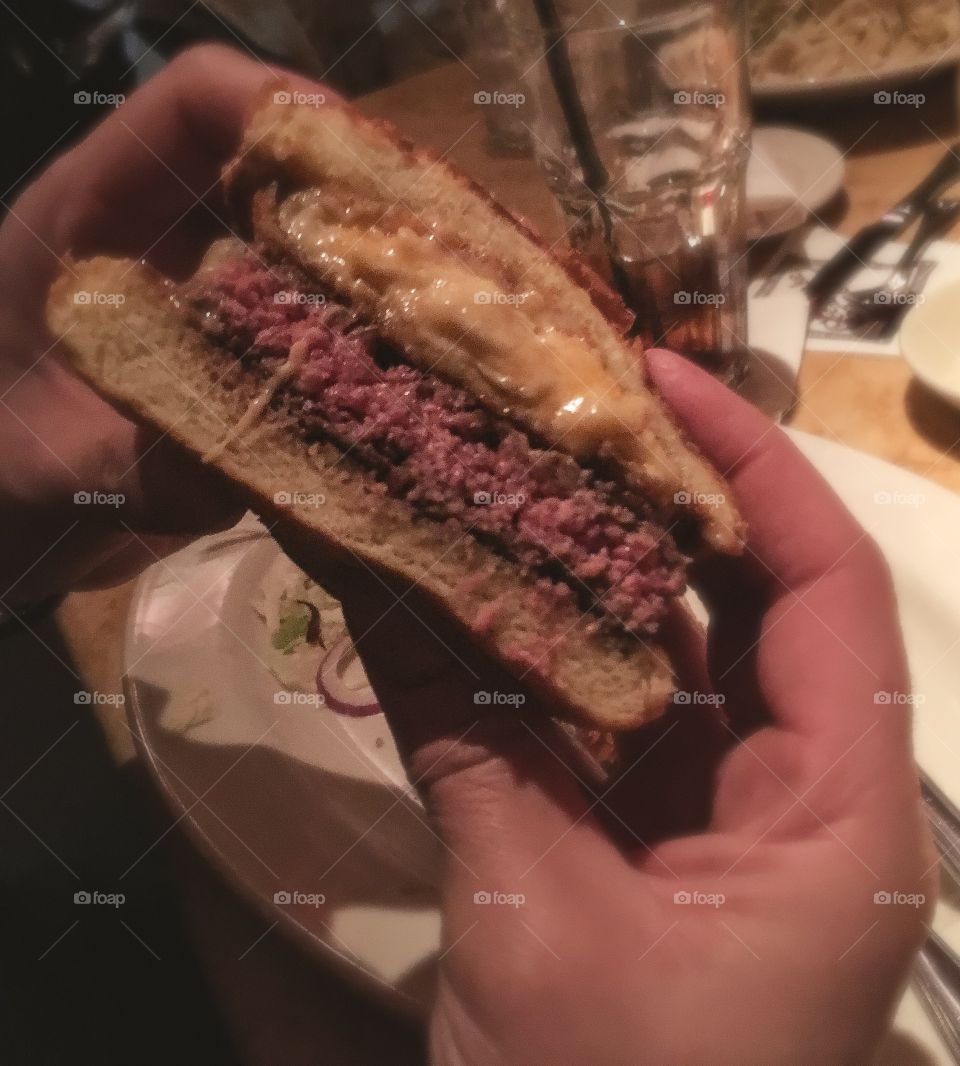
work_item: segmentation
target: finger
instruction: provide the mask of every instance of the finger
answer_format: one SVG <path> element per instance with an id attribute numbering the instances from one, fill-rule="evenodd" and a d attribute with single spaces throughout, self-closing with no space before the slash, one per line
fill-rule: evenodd
<path id="1" fill-rule="evenodd" d="M 127 441 L 127 425 L 118 426 L 115 438 L 117 463 L 112 471 L 111 490 L 121 493 L 124 498 L 123 517 L 138 533 L 166 535 L 211 533 L 228 528 L 239 520 L 245 510 L 221 474 L 212 467 L 199 461 L 170 438 L 145 427 L 133 426 L 132 440 Z"/>
<path id="2" fill-rule="evenodd" d="M 55 443 L 56 453 L 41 447 L 31 467 L 36 486 L 43 486 L 45 500 L 53 507 L 66 499 L 68 515 L 77 518 L 70 505 L 76 492 L 100 492 L 115 498 L 116 505 L 83 515 L 84 524 L 94 527 L 113 527 L 117 533 L 174 534 L 201 534 L 225 528 L 237 521 L 244 509 L 219 473 L 191 456 L 170 437 L 134 423 L 95 397 L 87 383 L 61 371 L 40 367 L 18 387 L 16 399 L 31 427 L 23 432 L 29 442 L 33 434 Z M 93 417 L 89 412 L 95 412 L 96 433 L 91 428 Z"/>
<path id="3" fill-rule="evenodd" d="M 749 554 L 765 571 L 768 579 L 788 587 L 798 587 L 822 575 L 863 538 L 863 531 L 826 483 L 791 442 L 767 417 L 684 359 L 667 351 L 648 352 L 649 371 L 661 394 L 683 424 L 687 434 L 728 481 L 749 526 Z"/>
<path id="4" fill-rule="evenodd" d="M 172 249 L 175 253 L 168 258 L 184 258 L 184 245 L 200 249 L 209 241 L 211 227 L 225 227 L 219 196 L 219 179 L 223 164 L 237 152 L 251 105 L 264 86 L 290 74 L 222 46 L 202 46 L 183 53 L 94 130 L 64 162 L 62 181 L 80 178 L 73 192 L 71 209 L 63 216 L 63 225 L 77 255 L 95 251 L 149 258 L 156 262 Z"/>
<path id="5" fill-rule="evenodd" d="M 724 562 L 724 587 L 737 614 L 736 581 L 762 575 L 765 613 L 751 654 L 761 698 L 783 724 L 835 746 L 849 743 L 876 721 L 875 693 L 902 690 L 908 683 L 890 576 L 879 552 L 829 487 L 785 435 L 757 411 L 682 358 L 665 352 L 650 352 L 649 365 L 653 380 L 691 438 L 728 480 L 749 528 L 745 562 Z M 903 716 L 891 715 L 887 735 L 899 742 L 904 724 Z M 724 603 L 712 604 L 723 614 Z"/>
<path id="6" fill-rule="evenodd" d="M 166 273 L 182 274 L 191 268 L 214 234 L 226 226 L 219 191 L 220 171 L 239 146 L 250 105 L 264 86 L 281 78 L 296 87 L 317 91 L 318 86 L 299 76 L 248 57 L 220 45 L 203 45 L 184 52 L 61 158 L 19 198 L 5 224 L 5 240 L 15 240 L 31 255 L 11 258 L 39 264 L 27 277 L 11 277 L 4 291 L 34 295 L 61 267 L 66 251 L 83 256 L 94 252 L 148 259 Z"/>
<path id="7" fill-rule="evenodd" d="M 705 629 L 687 609 L 674 610 L 662 626 L 659 638 L 677 669 L 677 693 L 665 714 L 652 724 L 617 738 L 619 773 L 604 797 L 603 809 L 613 813 L 612 831 L 617 832 L 627 846 L 651 846 L 661 839 L 698 831 L 706 826 L 711 810 L 714 770 L 731 742 L 730 734 L 722 725 L 724 697 L 715 693 L 707 668 Z"/>
<path id="8" fill-rule="evenodd" d="M 591 815 L 578 776 L 568 768 L 569 747 L 542 707 L 525 700 L 518 707 L 476 703 L 477 693 L 526 696 L 506 673 L 452 634 L 414 591 L 387 590 L 378 579 L 364 572 L 343 603 L 347 621 L 370 678 L 407 765 L 410 778 L 425 799 L 448 849 L 448 869 L 462 888 L 516 891 L 528 876 L 530 885 L 552 875 L 567 862 L 572 848 L 583 846 L 605 856 L 616 853 Z"/>
<path id="9" fill-rule="evenodd" d="M 156 261 L 165 251 L 173 250 L 172 258 L 184 258 L 185 249 L 202 249 L 210 239 L 209 228 L 226 226 L 218 193 L 222 165 L 236 154 L 252 104 L 266 86 L 282 79 L 296 87 L 317 92 L 321 87 L 300 76 L 220 46 L 204 46 L 186 51 L 112 115 L 77 148 L 65 169 L 67 181 L 73 172 L 82 179 L 73 196 L 72 212 L 65 217 L 65 224 L 78 255 L 90 250 L 115 252 Z M 334 98 L 332 91 L 323 88 L 323 95 Z M 118 216 L 124 218 L 124 226 L 117 226 Z M 112 243 L 104 250 L 104 239 Z"/>
<path id="10" fill-rule="evenodd" d="M 128 535 L 113 555 L 103 559 L 82 576 L 72 583 L 72 587 L 79 590 L 108 588 L 129 580 L 153 564 L 186 547 L 195 538 L 181 535 Z"/>

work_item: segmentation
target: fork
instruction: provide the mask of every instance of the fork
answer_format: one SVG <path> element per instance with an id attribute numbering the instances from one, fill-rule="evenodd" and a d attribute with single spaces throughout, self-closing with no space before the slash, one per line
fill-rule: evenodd
<path id="1" fill-rule="evenodd" d="M 932 242 L 949 229 L 960 213 L 960 199 L 944 199 L 932 202 L 926 207 L 911 241 L 888 277 L 881 285 L 868 289 L 849 292 L 847 296 L 849 322 L 854 327 L 875 324 L 880 327 L 880 337 L 885 338 L 891 335 L 908 307 L 916 302 L 917 296 L 913 289 L 917 271 L 924 253 Z"/>
<path id="2" fill-rule="evenodd" d="M 960 1062 L 960 957 L 932 930 L 914 964 L 912 982 L 933 1024 L 949 1049 L 955 1062 Z M 952 802 L 926 774 L 920 771 L 922 799 L 945 872 L 960 885 L 960 812 Z"/>

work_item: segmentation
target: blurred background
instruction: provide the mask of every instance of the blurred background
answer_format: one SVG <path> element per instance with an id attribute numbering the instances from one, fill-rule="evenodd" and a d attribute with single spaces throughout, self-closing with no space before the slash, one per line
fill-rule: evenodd
<path id="1" fill-rule="evenodd" d="M 7 145 L 0 164 L 0 187 L 8 189 L 21 183 L 60 134 L 60 148 L 78 138 L 97 117 L 96 105 L 78 115 L 71 106 L 74 93 L 93 88 L 104 94 L 129 92 L 185 46 L 200 41 L 219 41 L 250 50 L 323 80 L 350 96 L 370 91 L 454 57 L 465 47 L 464 5 L 454 0 L 379 0 L 343 3 L 332 0 L 271 0 L 270 4 L 249 0 L 54 0 L 11 0 L 0 7 L 0 106 Z"/>
<path id="2" fill-rule="evenodd" d="M 190 42 L 217 40 L 245 48 L 323 80 L 349 96 L 367 93 L 452 59 L 471 55 L 471 39 L 490 51 L 497 0 L 362 0 L 346 3 L 327 0 L 107 0 L 5 0 L 0 7 L 0 112 L 7 141 L 0 165 L 0 188 L 12 192 L 54 144 L 68 145 L 96 120 L 97 108 L 72 109 L 73 94 L 86 88 L 126 94 Z M 872 81 L 887 70 L 906 70 L 913 64 L 923 74 L 951 57 L 960 43 L 960 4 L 955 0 L 752 0 L 746 4 L 750 53 L 748 63 L 761 112 L 793 110 L 823 111 L 822 99 L 802 101 L 796 87 L 819 83 L 829 90 L 857 80 Z"/>

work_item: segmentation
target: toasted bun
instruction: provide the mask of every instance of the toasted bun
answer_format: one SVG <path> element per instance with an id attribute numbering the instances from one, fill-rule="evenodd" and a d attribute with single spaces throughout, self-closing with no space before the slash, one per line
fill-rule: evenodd
<path id="1" fill-rule="evenodd" d="M 270 411 L 249 436 L 231 433 L 259 390 L 239 373 L 236 359 L 210 346 L 186 322 L 172 298 L 173 286 L 147 267 L 131 262 L 99 258 L 72 265 L 76 275 L 64 274 L 52 288 L 47 309 L 50 329 L 65 336 L 73 366 L 96 390 L 121 409 L 164 432 L 198 457 L 219 451 L 215 464 L 299 564 L 322 574 L 335 561 L 369 568 L 416 589 L 456 627 L 476 639 L 520 681 L 553 703 L 565 716 L 608 730 L 630 729 L 659 714 L 671 697 L 674 685 L 671 667 L 661 648 L 632 638 L 599 634 L 591 616 L 571 607 L 548 606 L 538 599 L 533 582 L 490 550 L 452 527 L 416 517 L 406 505 L 383 494 L 363 470 L 332 448 L 305 443 L 285 418 Z M 123 293 L 123 304 L 75 303 L 76 292 Z M 322 505 L 276 503 L 291 491 L 326 500 Z M 473 626 L 486 613 L 492 622 L 479 639 Z"/>

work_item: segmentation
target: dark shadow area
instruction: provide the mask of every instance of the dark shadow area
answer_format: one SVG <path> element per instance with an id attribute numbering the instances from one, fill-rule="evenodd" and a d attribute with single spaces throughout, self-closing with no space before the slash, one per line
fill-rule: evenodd
<path id="1" fill-rule="evenodd" d="M 392 1015 L 274 930 L 259 943 L 271 922 L 236 894 L 197 852 L 175 821 L 139 762 L 117 767 L 90 706 L 75 703 L 75 692 L 84 690 L 51 618 L 6 633 L 0 641 L 0 665 L 6 698 L 0 728 L 0 1057 L 3 1066 L 180 1066 L 239 1066 L 241 1059 L 227 1032 L 234 1034 L 255 1063 L 277 1061 L 275 1048 L 263 1047 L 264 1034 L 277 1029 L 292 1036 L 283 1050 L 285 1066 L 322 1062 L 374 1066 L 386 1032 L 393 1034 L 398 1065 L 425 1061 L 419 1028 Z M 203 970 L 179 895 L 183 882 L 175 876 L 187 866 L 192 896 L 204 898 L 204 913 L 217 912 L 217 930 L 200 930 L 215 967 L 216 994 L 231 998 L 223 1016 Z M 224 814 L 258 798 L 227 787 L 221 796 Z M 123 894 L 120 905 L 74 902 L 77 893 Z M 337 1017 L 336 1031 L 328 1035 L 315 1019 L 320 1006 L 324 1018 Z M 254 777 L 273 779 L 275 767 L 255 764 Z M 257 1033 L 245 1032 L 244 1018 L 258 1018 Z M 408 975 L 411 981 L 430 981 L 433 972 Z M 257 948 L 241 959 L 238 945 Z M 264 1009 L 282 1015 L 265 1021 Z"/>
<path id="2" fill-rule="evenodd" d="M 140 785 L 114 765 L 90 707 L 76 704 L 73 695 L 84 686 L 70 669 L 68 655 L 50 618 L 32 624 L 37 636 L 19 628 L 0 639 L 0 660 L 5 696 L 0 731 L 0 1056 L 5 1066 L 89 1063 L 114 1064 L 237 1063 L 178 915 L 163 848 L 154 849 L 119 887 L 118 880 L 131 852 L 143 852 L 158 835 L 147 812 L 150 804 Z M 127 897 L 121 906 L 75 903 L 75 893 L 119 893 Z"/>
<path id="3" fill-rule="evenodd" d="M 773 419 L 780 419 L 787 416 L 796 402 L 795 374 L 791 367 L 776 354 L 760 349 L 751 349 L 751 359 L 746 379 L 739 390 L 740 395 Z"/>
<path id="4" fill-rule="evenodd" d="M 960 460 L 960 412 L 915 378 L 909 385 L 905 397 L 905 409 L 912 427 L 933 446 L 955 460 Z"/>

